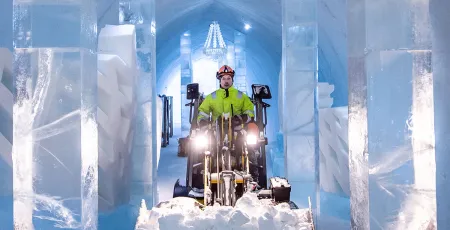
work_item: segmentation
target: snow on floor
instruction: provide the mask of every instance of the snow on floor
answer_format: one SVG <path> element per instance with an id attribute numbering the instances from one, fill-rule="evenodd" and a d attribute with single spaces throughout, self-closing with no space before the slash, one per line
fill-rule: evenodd
<path id="1" fill-rule="evenodd" d="M 230 230 L 234 229 L 261 230 L 275 230 L 279 229 L 288 230 L 308 230 L 312 229 L 311 224 L 307 222 L 308 213 L 308 209 L 303 209 L 291 210 L 287 203 L 280 204 L 276 206 L 269 205 L 267 200 L 259 200 L 254 193 L 248 193 L 238 200 L 235 207 L 218 206 L 210 207 L 205 207 L 204 210 L 200 209 L 200 204 L 189 198 L 176 198 L 165 202 L 149 211 L 144 203 L 141 209 L 136 226 L 136 230 L 170 230 L 177 229 L 181 230 L 185 229 L 206 230 Z"/>

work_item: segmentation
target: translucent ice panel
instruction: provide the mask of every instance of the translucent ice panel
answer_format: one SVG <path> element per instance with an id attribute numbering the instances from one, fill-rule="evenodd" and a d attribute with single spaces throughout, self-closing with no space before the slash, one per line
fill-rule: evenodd
<path id="1" fill-rule="evenodd" d="M 96 90 L 97 86 L 96 73 L 96 56 L 88 50 L 79 48 L 65 49 L 16 49 L 15 75 L 17 83 L 17 88 L 16 102 L 14 106 L 14 140 L 22 144 L 13 146 L 14 182 L 15 197 L 14 206 L 15 225 L 30 228 L 32 218 L 34 226 L 63 226 L 64 228 L 95 227 L 97 222 L 97 160 L 98 154 L 96 116 Z"/>

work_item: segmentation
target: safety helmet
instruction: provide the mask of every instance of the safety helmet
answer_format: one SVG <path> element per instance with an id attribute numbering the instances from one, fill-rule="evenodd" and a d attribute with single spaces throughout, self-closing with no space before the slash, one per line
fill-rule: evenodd
<path id="1" fill-rule="evenodd" d="M 234 78 L 235 72 L 231 67 L 227 65 L 223 65 L 216 74 L 216 77 L 219 81 L 220 79 L 223 75 L 229 74 L 227 75 L 231 75 L 232 78 Z"/>
<path id="2" fill-rule="evenodd" d="M 259 133 L 259 128 L 257 124 L 253 122 L 251 122 L 247 124 L 247 133 L 254 134 L 254 135 L 258 135 Z"/>

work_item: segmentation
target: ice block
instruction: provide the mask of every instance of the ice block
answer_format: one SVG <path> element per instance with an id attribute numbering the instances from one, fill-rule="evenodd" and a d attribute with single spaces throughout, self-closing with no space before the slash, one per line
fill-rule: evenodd
<path id="1" fill-rule="evenodd" d="M 19 229 L 54 228 L 97 229 L 98 179 L 98 136 L 96 116 L 97 100 L 97 57 L 96 53 L 97 31 L 96 3 L 89 0 L 67 1 L 25 1 L 15 0 L 13 11 L 13 33 L 14 55 L 13 76 L 15 84 L 13 126 L 13 137 L 16 144 L 13 147 L 14 203 L 14 226 Z"/>
<path id="2" fill-rule="evenodd" d="M 0 48 L 0 225 L 11 230 L 13 227 L 13 189 L 12 154 L 13 131 L 12 127 L 13 123 L 13 87 L 12 64 L 12 53 L 6 48 Z"/>
<path id="3" fill-rule="evenodd" d="M 407 0 L 395 1 L 356 1 L 352 0 L 347 2 L 348 11 L 349 99 L 349 160 L 351 216 L 353 229 L 428 229 L 436 223 L 436 169 L 434 144 L 433 73 L 432 63 L 430 19 L 428 6 L 429 1 L 411 1 Z"/>
<path id="4" fill-rule="evenodd" d="M 248 88 L 247 86 L 247 77 L 246 79 L 247 74 L 246 53 L 246 35 L 238 31 L 234 31 L 234 44 L 235 62 L 235 66 L 230 66 L 235 68 L 235 73 L 234 82 L 233 84 L 235 88 L 245 93 L 250 90 L 249 89 L 250 85 Z M 259 82 L 255 82 L 256 85 Z M 227 48 L 230 49 L 230 47 Z"/>
<path id="5" fill-rule="evenodd" d="M 134 25 L 107 25 L 99 32 L 98 47 L 98 113 L 97 117 L 99 125 L 99 212 L 110 211 L 120 206 L 128 203 L 130 198 L 131 167 L 131 150 L 133 142 L 134 125 L 136 106 L 136 97 L 135 97 L 137 73 L 136 54 L 136 38 Z"/>
<path id="6" fill-rule="evenodd" d="M 448 194 L 450 194 L 450 180 L 449 173 L 450 157 L 449 152 L 450 126 L 449 122 L 450 110 L 450 104 L 448 100 L 449 96 L 450 80 L 450 30 L 449 26 L 450 20 L 450 15 L 447 10 L 450 9 L 450 1 L 442 0 L 430 0 L 430 8 L 432 48 L 433 77 L 434 115 L 435 137 L 436 183 L 437 225 L 437 229 L 450 229 L 450 218 L 448 218 L 450 211 L 450 200 Z"/>
<path id="7" fill-rule="evenodd" d="M 156 185 L 158 159 L 157 154 L 159 146 L 157 131 L 157 100 L 159 100 L 156 94 L 156 34 L 155 11 L 155 0 L 119 0 L 119 24 L 123 25 L 128 24 L 136 25 L 136 57 L 139 74 L 137 81 L 137 100 L 136 123 L 132 153 L 132 166 L 133 164 L 131 187 L 131 204 L 139 205 L 143 198 L 150 207 L 157 203 L 157 183 Z"/>
<path id="8" fill-rule="evenodd" d="M 191 34 L 188 32 L 186 32 L 180 36 L 180 56 L 181 88 L 181 131 L 182 137 L 188 136 L 190 132 L 190 120 L 189 122 L 190 114 L 190 107 L 184 106 L 191 101 L 186 99 L 187 91 L 186 93 L 186 88 L 188 84 L 192 83 L 193 79 L 192 68 L 192 63 Z"/>
<path id="9" fill-rule="evenodd" d="M 317 17 L 316 13 L 317 5 L 317 0 L 282 0 L 282 35 L 283 39 L 282 44 L 283 53 L 282 62 L 282 70 L 280 95 L 282 95 L 282 107 L 283 113 L 281 119 L 284 145 L 283 146 L 285 157 L 286 175 L 292 185 L 292 198 L 299 206 L 307 207 L 308 196 L 311 196 L 314 202 L 316 187 L 316 174 L 318 169 L 316 157 L 318 153 L 317 132 L 318 134 L 317 120 L 318 106 L 317 99 L 318 65 Z"/>

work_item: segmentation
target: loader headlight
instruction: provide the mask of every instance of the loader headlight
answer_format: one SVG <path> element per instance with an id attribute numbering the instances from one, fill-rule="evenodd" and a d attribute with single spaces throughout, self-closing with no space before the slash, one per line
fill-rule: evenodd
<path id="1" fill-rule="evenodd" d="M 200 135 L 195 137 L 195 146 L 200 149 L 201 148 L 205 148 L 208 144 L 208 140 L 206 136 L 204 135 Z"/>
<path id="2" fill-rule="evenodd" d="M 257 143 L 257 139 L 256 135 L 249 134 L 248 136 L 247 134 L 247 140 L 246 140 L 248 145 L 255 145 Z"/>

